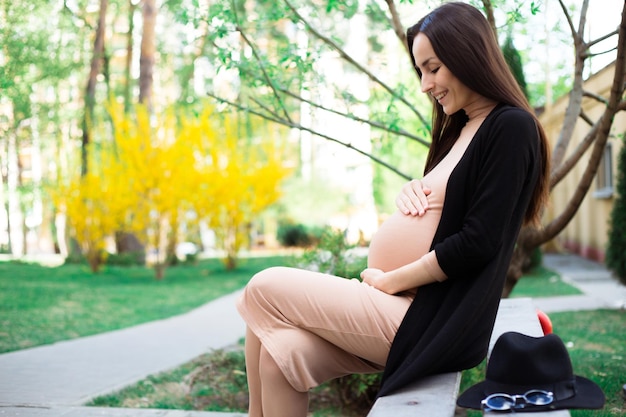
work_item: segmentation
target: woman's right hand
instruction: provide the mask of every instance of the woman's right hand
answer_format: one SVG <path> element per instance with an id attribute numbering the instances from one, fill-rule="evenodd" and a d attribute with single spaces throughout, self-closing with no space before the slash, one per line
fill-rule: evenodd
<path id="1" fill-rule="evenodd" d="M 396 200 L 396 205 L 400 211 L 406 215 L 423 216 L 428 209 L 428 201 L 427 196 L 431 194 L 431 189 L 427 186 L 423 184 L 420 180 L 414 179 L 405 184 L 402 189 Z"/>

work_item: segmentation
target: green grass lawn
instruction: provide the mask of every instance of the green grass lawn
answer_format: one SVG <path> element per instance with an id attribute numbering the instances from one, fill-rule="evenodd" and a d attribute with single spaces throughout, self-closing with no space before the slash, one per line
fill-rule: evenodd
<path id="1" fill-rule="evenodd" d="M 0 353 L 31 347 L 122 328 L 183 313 L 220 296 L 241 288 L 255 272 L 272 265 L 284 264 L 285 257 L 262 257 L 241 260 L 238 269 L 227 272 L 220 260 L 202 260 L 194 265 L 180 265 L 168 269 L 162 282 L 155 280 L 153 270 L 143 267 L 106 267 L 101 273 L 93 275 L 86 265 L 66 265 L 58 267 L 48 267 L 16 262 L 0 262 Z"/>
<path id="2" fill-rule="evenodd" d="M 510 297 L 529 297 L 533 298 L 540 297 L 546 297 L 572 295 L 578 295 L 583 293 L 579 289 L 568 284 L 562 281 L 558 274 L 542 266 L 539 266 L 523 276 L 523 277 L 514 288 Z"/>

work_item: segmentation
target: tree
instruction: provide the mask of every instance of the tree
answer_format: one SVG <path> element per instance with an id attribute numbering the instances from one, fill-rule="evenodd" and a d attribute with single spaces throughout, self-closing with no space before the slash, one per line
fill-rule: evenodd
<path id="1" fill-rule="evenodd" d="M 111 142 L 98 143 L 92 142 L 87 150 L 90 168 L 88 172 L 77 174 L 66 182 L 48 190 L 59 210 L 66 214 L 72 236 L 75 240 L 93 272 L 97 273 L 101 268 L 107 257 L 106 240 L 122 225 L 129 207 L 134 204 L 132 197 L 123 190 L 125 183 L 119 179 L 120 172 L 115 151 Z"/>
<path id="2" fill-rule="evenodd" d="M 618 276 L 622 283 L 626 284 L 626 187 L 626 142 L 621 149 L 618 158 L 616 191 L 617 195 L 612 210 L 610 222 L 610 228 L 608 244 L 606 255 L 606 264 Z M 622 137 L 623 142 L 625 137 Z"/>
<path id="3" fill-rule="evenodd" d="M 249 119 L 237 113 L 218 114 L 209 107 L 196 119 L 188 119 L 181 131 L 180 141 L 196 148 L 202 156 L 196 160 L 198 175 L 195 187 L 191 188 L 193 196 L 192 205 L 200 220 L 204 220 L 215 233 L 219 244 L 226 254 L 224 262 L 228 269 L 236 268 L 239 250 L 249 243 L 250 228 L 263 211 L 278 200 L 281 194 L 280 185 L 291 171 L 283 162 L 284 148 L 283 141 L 279 139 L 280 132 L 258 119 Z"/>
<path id="4" fill-rule="evenodd" d="M 142 244 L 151 249 L 151 262 L 157 279 L 162 279 L 183 229 L 204 220 L 216 233 L 219 247 L 227 253 L 224 260 L 228 268 L 235 268 L 240 249 L 247 243 L 249 228 L 263 211 L 280 197 L 280 184 L 291 171 L 283 165 L 282 142 L 259 120 L 249 126 L 252 135 L 247 134 L 248 127 L 231 114 L 220 115 L 209 106 L 199 115 L 170 111 L 152 117 L 144 105 L 138 105 L 133 114 L 125 112 L 122 105 L 110 104 L 109 109 L 113 135 L 101 124 L 98 130 L 100 140 L 92 142 L 88 153 L 90 170 L 85 175 L 77 175 L 66 184 L 50 191 L 58 207 L 67 214 L 73 236 L 80 246 L 94 272 L 98 271 L 107 258 L 105 243 L 118 229 L 136 233 Z"/>
<path id="5" fill-rule="evenodd" d="M 17 256 L 28 252 L 25 237 L 29 228 L 26 223 L 27 211 L 42 203 L 39 194 L 42 176 L 35 175 L 30 177 L 24 172 L 26 168 L 20 155 L 26 152 L 34 156 L 40 155 L 46 146 L 52 147 L 43 133 L 50 128 L 48 122 L 58 111 L 58 107 L 45 101 L 47 88 L 60 84 L 67 75 L 76 68 L 74 58 L 59 47 L 63 40 L 54 35 L 56 27 L 49 24 L 53 19 L 60 27 L 67 23 L 67 16 L 56 11 L 51 13 L 49 5 L 44 1 L 20 2 L 0 0 L 0 76 L 0 220 L 0 233 L 7 229 L 8 247 L 1 248 Z M 72 28 L 76 43 L 80 45 L 83 30 Z"/>
<path id="6" fill-rule="evenodd" d="M 155 57 L 156 51 L 156 27 L 157 9 L 155 0 L 143 0 L 141 4 L 142 16 L 142 28 L 139 63 L 139 92 L 138 100 L 149 113 L 154 111 L 153 94 Z M 126 56 L 125 65 L 124 108 L 126 112 L 130 112 L 131 104 L 131 71 L 133 52 L 134 13 L 137 6 L 129 0 L 128 5 L 129 9 L 128 20 L 129 27 L 126 37 Z M 126 230 L 119 230 L 116 234 L 116 246 L 118 251 L 124 253 L 144 253 L 145 249 L 138 240 L 136 235 Z M 156 264 L 157 277 L 162 275 L 161 267 L 162 263 L 158 260 Z M 137 230 L 137 233 L 146 233 L 142 230 Z"/>
<path id="7" fill-rule="evenodd" d="M 566 208 L 549 223 L 542 226 L 534 226 L 530 225 L 523 227 L 518 238 L 512 261 L 510 265 L 504 290 L 504 296 L 508 295 L 522 275 L 525 267 L 530 261 L 532 253 L 536 248 L 557 236 L 575 215 L 591 185 L 601 160 L 615 115 L 620 111 L 626 110 L 626 102 L 624 98 L 626 75 L 626 3 L 624 3 L 619 28 L 597 39 L 585 41 L 584 37 L 587 11 L 589 4 L 588 0 L 582 2 L 578 27 L 576 28 L 565 4 L 560 0 L 560 4 L 565 16 L 572 35 L 575 52 L 575 62 L 573 78 L 573 86 L 569 94 L 569 100 L 560 134 L 555 143 L 551 160 L 552 170 L 550 181 L 551 188 L 557 185 L 572 169 L 576 164 L 581 163 L 584 154 L 591 149 L 584 173 Z M 585 63 L 593 54 L 589 51 L 593 45 L 617 34 L 615 70 L 610 96 L 606 98 L 584 90 L 583 85 L 583 74 Z M 589 125 L 590 129 L 583 140 L 566 160 L 565 155 L 572 138 L 575 124 L 579 118 Z M 606 104 L 602 114 L 594 120 L 584 113 L 582 106 L 582 97 L 590 97 Z"/>
<path id="8" fill-rule="evenodd" d="M 361 122 L 392 135 L 394 139 L 405 138 L 427 145 L 423 137 L 428 136 L 429 126 L 419 102 L 414 106 L 406 97 L 405 91 L 418 83 L 390 85 L 378 77 L 374 59 L 370 59 L 370 67 L 352 55 L 355 50 L 339 24 L 332 27 L 332 37 L 326 25 L 343 21 L 348 34 L 351 21 L 356 18 L 356 3 L 328 1 L 324 13 L 308 4 L 295 4 L 290 0 L 284 0 L 268 11 L 263 8 L 264 2 L 259 2 L 252 15 L 241 16 L 246 10 L 233 1 L 221 5 L 230 11 L 228 20 L 210 21 L 218 34 L 214 44 L 236 35 L 245 46 L 245 54 L 228 55 L 229 46 L 221 46 L 221 68 L 235 71 L 248 88 L 235 100 L 216 93 L 209 93 L 218 101 L 287 126 L 310 132 L 320 138 L 342 144 L 366 155 L 375 162 L 406 179 L 417 176 L 415 171 L 407 173 L 387 163 L 377 156 L 354 147 L 348 138 L 337 137 L 321 126 L 313 126 L 303 122 L 299 114 L 299 104 Z M 552 158 L 551 187 L 557 185 L 575 164 L 582 163 L 582 154 L 591 149 L 585 172 L 567 208 L 551 222 L 542 226 L 526 226 L 521 231 L 507 277 L 504 295 L 508 295 L 516 283 L 535 248 L 555 237 L 571 220 L 589 189 L 601 158 L 615 114 L 626 109 L 624 98 L 626 31 L 626 3 L 622 12 L 622 22 L 618 30 L 610 30 L 598 39 L 585 40 L 586 18 L 589 0 L 581 0 L 578 27 L 573 20 L 572 13 L 563 0 L 558 1 L 571 35 L 575 53 L 575 62 L 568 105 L 560 135 L 556 140 Z M 412 116 L 399 118 L 397 113 L 390 111 L 385 114 L 372 112 L 363 119 L 350 109 L 361 103 L 353 91 L 325 77 L 322 64 L 329 55 L 352 73 L 367 76 L 373 96 L 380 95 L 391 105 L 387 109 L 396 109 L 399 105 Z M 585 63 L 594 55 L 589 50 L 600 41 L 617 37 L 616 47 L 606 52 L 616 53 L 616 70 L 610 97 L 600 97 L 583 89 Z M 373 2 L 368 2 L 365 8 L 358 11 L 366 14 L 369 26 L 381 38 L 385 32 L 393 32 L 401 45 L 405 45 L 404 32 L 397 3 L 386 0 L 387 10 L 382 10 Z M 276 27 L 293 21 L 293 31 L 302 35 L 298 47 L 286 54 L 280 46 L 270 50 L 263 34 L 258 28 L 268 28 L 267 22 L 274 22 Z M 565 153 L 571 141 L 575 124 L 579 118 L 591 127 L 582 144 L 566 160 Z M 495 11 L 509 7 L 517 14 L 520 10 L 517 2 L 513 5 L 483 0 L 483 7 L 492 27 L 496 30 Z M 584 113 L 581 105 L 583 97 L 592 97 L 603 102 L 606 106 L 602 115 L 594 119 Z M 303 83 L 293 83 L 292 69 L 301 71 Z M 372 55 L 376 45 L 370 44 L 367 57 Z M 539 11 L 533 1 L 530 12 L 534 14 Z M 409 67 L 406 53 L 401 65 Z M 399 47 L 403 52 L 408 53 L 407 49 Z"/>
<path id="9" fill-rule="evenodd" d="M 506 38 L 504 45 L 502 49 L 505 59 L 518 84 L 524 93 L 526 97 L 528 97 L 527 86 L 523 70 L 523 66 L 522 59 L 520 54 L 514 46 L 512 37 L 510 33 L 509 33 Z"/>
<path id="10" fill-rule="evenodd" d="M 165 269 L 174 254 L 179 228 L 181 214 L 190 208 L 189 203 L 193 194 L 193 187 L 198 178 L 194 168 L 194 152 L 197 150 L 179 137 L 178 121 L 172 111 L 152 117 L 146 106 L 138 104 L 134 114 L 126 113 L 122 107 L 112 104 L 110 108 L 115 144 L 115 178 L 120 184 L 117 192 L 122 196 L 126 196 L 123 217 L 118 224 L 121 230 L 135 233 L 143 244 L 152 249 L 153 256 L 149 261 L 153 265 L 156 279 L 163 279 Z"/>

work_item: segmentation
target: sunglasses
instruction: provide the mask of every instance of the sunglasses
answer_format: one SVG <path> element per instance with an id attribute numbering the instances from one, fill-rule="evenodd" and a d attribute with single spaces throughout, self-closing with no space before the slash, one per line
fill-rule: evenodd
<path id="1" fill-rule="evenodd" d="M 511 395 L 503 393 L 495 393 L 488 396 L 481 401 L 481 407 L 484 412 L 512 412 L 515 410 L 523 409 L 529 406 L 540 406 L 547 405 L 553 402 L 554 397 L 552 392 L 540 390 L 531 390 L 522 395 Z"/>

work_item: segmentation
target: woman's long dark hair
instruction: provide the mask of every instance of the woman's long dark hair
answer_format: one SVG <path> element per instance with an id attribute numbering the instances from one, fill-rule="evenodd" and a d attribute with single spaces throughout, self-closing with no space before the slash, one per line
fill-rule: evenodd
<path id="1" fill-rule="evenodd" d="M 407 31 L 408 46 L 413 64 L 421 80 L 422 75 L 412 54 L 414 40 L 418 33 L 422 33 L 428 37 L 439 60 L 468 88 L 487 98 L 526 110 L 535 118 L 541 142 L 542 167 L 539 179 L 524 220 L 533 223 L 538 222 L 541 213 L 541 209 L 547 200 L 549 192 L 549 149 L 545 133 L 517 82 L 511 72 L 499 47 L 496 37 L 486 19 L 478 9 L 465 3 L 452 2 L 442 5 L 423 18 Z M 439 103 L 433 100 L 432 142 L 426 162 L 425 173 L 429 172 L 448 153 L 467 121 L 466 113 L 462 110 L 447 116 Z"/>

